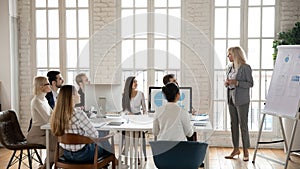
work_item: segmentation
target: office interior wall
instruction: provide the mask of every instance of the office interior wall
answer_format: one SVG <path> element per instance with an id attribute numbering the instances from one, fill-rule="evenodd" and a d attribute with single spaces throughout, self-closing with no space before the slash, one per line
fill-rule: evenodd
<path id="1" fill-rule="evenodd" d="M 90 39 L 91 55 L 91 79 L 93 83 L 100 84 L 121 84 L 120 75 L 120 56 L 117 55 L 117 49 L 120 44 L 117 38 L 117 24 L 120 24 L 120 20 L 117 16 L 117 4 L 115 0 L 109 0 L 105 1 L 92 1 L 91 6 L 91 14 L 92 14 L 90 22 L 92 35 Z"/>
<path id="2" fill-rule="evenodd" d="M 212 42 L 210 41 L 211 27 L 211 9 L 212 1 L 206 0 L 189 0 L 187 1 L 182 1 L 183 12 L 182 15 L 183 20 L 182 35 L 183 42 L 182 49 L 182 57 L 181 74 L 182 86 L 191 86 L 193 89 L 193 106 L 194 110 L 198 113 L 207 113 L 211 111 L 212 92 L 211 75 L 213 74 L 210 69 L 212 66 L 212 61 L 211 52 Z"/>
<path id="3" fill-rule="evenodd" d="M 32 79 L 34 75 L 32 68 L 31 48 L 32 24 L 31 5 L 32 0 L 18 0 L 18 14 L 19 20 L 18 24 L 19 28 L 19 85 L 20 97 L 21 126 L 24 132 L 26 131 L 30 117 L 30 101 L 32 97 Z M 181 72 L 185 78 L 182 78 L 182 85 L 188 85 L 197 86 L 201 83 L 200 90 L 201 96 L 199 100 L 194 102 L 195 105 L 199 105 L 200 112 L 204 112 L 210 109 L 209 104 L 212 96 L 209 90 L 210 86 L 211 70 L 213 65 L 211 52 L 211 48 L 206 48 L 207 46 L 200 43 L 195 43 L 191 42 L 193 48 L 201 48 L 201 56 L 205 56 L 201 63 L 199 61 L 196 54 L 189 50 L 184 50 L 183 59 L 192 71 L 196 72 L 196 78 L 191 76 L 189 78 L 190 70 L 186 69 Z M 211 10 L 213 4 L 211 0 L 186 0 L 181 2 L 183 6 L 182 13 L 182 17 L 204 33 L 210 41 L 213 28 L 211 25 L 212 16 L 213 12 Z M 116 4 L 115 0 L 109 0 L 104 2 L 100 1 L 93 1 L 91 24 L 92 32 L 94 33 L 105 25 L 116 19 Z M 299 17 L 300 10 L 299 5 L 299 0 L 280 0 L 279 4 L 280 20 L 279 26 L 281 30 L 287 29 L 293 27 L 294 23 L 300 20 Z M 101 73 L 99 81 L 106 83 L 110 76 L 111 68 L 116 68 L 119 62 L 118 58 L 112 57 L 117 55 L 113 49 L 106 59 L 106 67 L 101 67 Z M 184 37 L 186 41 L 193 37 L 193 32 L 185 32 Z M 205 68 L 204 63 L 210 66 Z M 111 35 L 114 35 L 114 30 L 112 30 Z M 8 44 L 5 39 L 3 44 Z M 229 141 L 226 145 L 231 145 Z M 0 8 L 4 8 L 2 4 Z M 208 41 L 200 41 L 204 43 Z"/>
<path id="4" fill-rule="evenodd" d="M 20 116 L 20 125 L 24 134 L 26 134 L 29 123 L 30 117 L 31 119 L 30 112 L 30 103 L 32 96 L 33 98 L 32 91 L 32 80 L 35 75 L 32 72 L 32 67 L 35 67 L 32 63 L 31 47 L 32 41 L 31 41 L 33 33 L 32 28 L 33 24 L 31 14 L 31 5 L 32 0 L 18 0 L 18 16 L 19 20 L 18 24 L 19 30 L 18 36 L 19 43 L 19 47 L 18 51 L 19 55 L 19 93 L 20 97 L 19 101 L 20 109 L 19 108 Z"/>
<path id="5" fill-rule="evenodd" d="M 0 94 L 1 108 L 2 110 L 11 109 L 11 97 L 12 99 L 11 92 L 12 89 L 11 78 L 10 49 L 10 39 L 9 34 L 10 36 L 9 27 L 9 1 L 7 0 L 2 0 L 4 1 L 0 1 L 0 23 L 1 27 L 0 32 L 0 52 L 1 50 L 0 58 L 1 62 L 0 71 L 0 79 L 1 83 Z"/>

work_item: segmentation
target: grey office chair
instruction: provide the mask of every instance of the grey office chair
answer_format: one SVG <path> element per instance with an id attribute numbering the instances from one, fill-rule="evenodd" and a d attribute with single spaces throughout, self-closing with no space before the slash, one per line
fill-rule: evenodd
<path id="1" fill-rule="evenodd" d="M 149 142 L 152 150 L 154 161 L 155 164 L 158 169 L 198 169 L 198 168 L 202 163 L 205 157 L 206 152 L 208 145 L 208 144 L 203 142 L 189 141 L 152 141 L 150 142 Z"/>

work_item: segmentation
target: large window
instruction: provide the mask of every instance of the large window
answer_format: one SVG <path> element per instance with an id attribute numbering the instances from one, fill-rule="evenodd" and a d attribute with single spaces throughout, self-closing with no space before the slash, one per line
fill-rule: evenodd
<path id="1" fill-rule="evenodd" d="M 36 74 L 41 75 L 45 75 L 50 70 L 60 70 L 68 84 L 74 84 L 74 77 L 77 73 L 82 72 L 89 74 L 90 69 L 89 66 L 89 50 L 88 46 L 89 32 L 89 0 L 66 0 L 62 1 L 58 0 L 33 0 L 34 4 L 35 28 L 35 52 L 36 61 L 35 59 Z"/>
<path id="2" fill-rule="evenodd" d="M 272 52 L 273 54 L 272 44 L 275 34 L 275 0 L 236 0 L 215 0 L 214 20 L 214 41 L 215 51 L 214 82 L 215 86 L 214 95 L 214 121 L 216 130 L 230 130 L 230 119 L 228 109 L 226 102 L 226 90 L 223 84 L 226 77 L 225 74 L 225 70 L 228 60 L 226 56 L 227 48 L 232 46 L 239 45 L 243 47 L 247 56 L 247 61 L 253 69 L 254 86 L 251 90 L 251 99 L 249 111 L 249 122 L 248 126 L 250 131 L 258 131 L 260 120 L 259 112 L 263 109 L 273 69 Z M 272 131 L 272 117 L 267 116 L 263 130 Z"/>
<path id="3" fill-rule="evenodd" d="M 128 76 L 135 75 L 138 81 L 138 88 L 146 93 L 148 86 L 152 85 L 161 86 L 163 76 L 168 73 L 174 73 L 179 80 L 180 78 L 180 71 L 181 45 L 180 46 L 181 26 L 180 22 L 181 14 L 181 0 L 127 0 L 121 2 L 120 6 L 122 22 L 121 23 L 121 29 L 122 49 L 121 53 L 122 63 L 122 81 L 124 82 Z"/>

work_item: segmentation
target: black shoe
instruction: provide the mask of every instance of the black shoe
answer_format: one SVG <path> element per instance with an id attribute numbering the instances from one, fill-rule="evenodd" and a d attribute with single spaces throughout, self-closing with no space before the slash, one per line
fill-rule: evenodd
<path id="1" fill-rule="evenodd" d="M 204 168 L 204 164 L 203 162 L 200 166 L 200 168 Z"/>

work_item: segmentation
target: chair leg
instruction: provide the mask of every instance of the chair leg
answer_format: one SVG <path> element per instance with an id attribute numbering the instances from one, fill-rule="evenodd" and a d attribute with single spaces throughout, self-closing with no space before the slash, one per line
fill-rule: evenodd
<path id="1" fill-rule="evenodd" d="M 16 151 L 18 150 L 14 150 L 14 151 L 11 157 L 7 166 L 7 169 L 10 167 L 14 157 L 15 157 Z"/>
<path id="2" fill-rule="evenodd" d="M 116 169 L 116 167 L 117 159 L 115 157 L 113 161 L 112 159 L 112 169 Z M 122 167 L 120 166 L 119 166 L 120 168 Z M 120 158 L 120 160 L 121 160 L 121 159 Z"/>
<path id="3" fill-rule="evenodd" d="M 32 158 L 31 160 L 32 157 L 31 156 L 30 149 L 27 149 L 27 151 L 28 155 L 27 153 L 28 157 L 29 168 L 32 169 Z"/>
<path id="4" fill-rule="evenodd" d="M 39 154 L 37 150 L 38 149 L 34 149 L 35 154 L 36 154 L 39 161 L 40 165 L 43 165 L 43 163 Z"/>
<path id="5" fill-rule="evenodd" d="M 22 160 L 23 150 L 20 150 L 19 164 L 18 169 L 20 169 Z"/>

